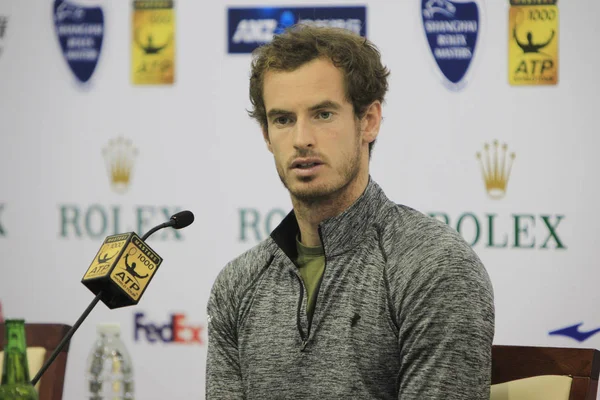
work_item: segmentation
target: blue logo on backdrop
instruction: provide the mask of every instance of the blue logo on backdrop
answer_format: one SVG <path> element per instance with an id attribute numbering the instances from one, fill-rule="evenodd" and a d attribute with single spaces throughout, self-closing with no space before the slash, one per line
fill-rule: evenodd
<path id="1" fill-rule="evenodd" d="M 54 21 L 57 34 L 63 54 L 69 66 L 79 81 L 83 83 L 87 82 L 91 77 L 96 67 L 99 58 L 102 45 L 104 30 L 104 18 L 102 9 L 99 7 L 83 7 L 73 4 L 66 0 L 55 0 L 54 5 Z"/>
<path id="2" fill-rule="evenodd" d="M 480 30 L 480 8 L 477 3 L 481 0 L 421 0 L 423 25 L 428 43 L 435 61 L 435 65 L 442 77 L 445 86 L 452 90 L 460 90 L 466 85 L 469 71 L 475 52 Z"/>
<path id="3" fill-rule="evenodd" d="M 361 36 L 366 36 L 366 6 L 356 7 L 296 7 L 280 8 L 272 7 L 250 8 L 228 8 L 228 53 L 250 53 L 256 48 L 271 41 L 274 35 L 282 33 L 288 27 L 298 23 L 322 26 L 338 27 L 347 29 Z"/>
<path id="4" fill-rule="evenodd" d="M 549 332 L 549 335 L 554 335 L 565 336 L 575 340 L 579 342 L 583 342 L 596 334 L 600 332 L 600 328 L 595 329 L 587 331 L 582 331 L 578 328 L 584 323 L 582 321 L 581 323 L 563 328 L 553 331 Z"/>

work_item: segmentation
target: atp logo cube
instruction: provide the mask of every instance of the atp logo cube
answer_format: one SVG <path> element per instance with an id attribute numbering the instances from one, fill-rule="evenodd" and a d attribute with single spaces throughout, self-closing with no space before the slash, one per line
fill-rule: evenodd
<path id="1" fill-rule="evenodd" d="M 81 281 L 96 295 L 102 290 L 101 300 L 110 308 L 114 308 L 137 304 L 154 274 L 162 262 L 162 258 L 156 253 L 134 233 L 132 232 L 107 237 Z"/>

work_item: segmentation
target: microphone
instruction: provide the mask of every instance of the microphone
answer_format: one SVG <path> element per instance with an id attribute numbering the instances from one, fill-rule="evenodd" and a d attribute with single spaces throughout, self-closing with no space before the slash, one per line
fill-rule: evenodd
<path id="1" fill-rule="evenodd" d="M 176 213 L 172 216 L 167 224 L 175 229 L 181 229 L 186 227 L 190 225 L 194 222 L 194 216 L 192 212 L 187 210 Z"/>
<path id="2" fill-rule="evenodd" d="M 168 227 L 179 229 L 189 226 L 194 220 L 194 214 L 189 211 L 182 211 L 171 216 L 170 220 L 151 229 L 141 238 L 134 232 L 108 236 L 105 240 L 82 279 L 82 283 L 96 295 L 94 299 L 62 340 L 31 382 L 34 387 L 41 377 L 69 341 L 81 324 L 100 300 L 111 309 L 123 307 L 137 304 L 163 260 L 160 256 L 144 242 L 150 235 L 159 230 Z"/>

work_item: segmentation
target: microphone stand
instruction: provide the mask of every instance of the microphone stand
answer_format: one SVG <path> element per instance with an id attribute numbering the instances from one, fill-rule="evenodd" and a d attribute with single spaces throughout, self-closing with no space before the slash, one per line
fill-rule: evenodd
<path id="1" fill-rule="evenodd" d="M 72 336 L 99 301 L 103 293 L 101 289 L 84 312 L 68 332 L 48 359 L 33 379 L 32 378 L 31 384 L 35 386 L 45 371 L 47 370 L 54 360 L 70 340 Z"/>
<path id="2" fill-rule="evenodd" d="M 49 367 L 69 341 L 82 323 L 94 308 L 101 298 L 103 292 L 101 289 L 87 308 L 68 332 L 48 359 L 30 383 L 35 386 L 43 374 Z M 144 235 L 141 239 L 144 241 L 153 233 L 163 228 L 173 225 L 175 223 L 167 222 L 153 228 Z"/>

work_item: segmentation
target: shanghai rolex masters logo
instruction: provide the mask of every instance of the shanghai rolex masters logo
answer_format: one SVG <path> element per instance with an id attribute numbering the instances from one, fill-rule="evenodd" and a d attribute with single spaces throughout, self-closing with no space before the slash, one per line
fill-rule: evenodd
<path id="1" fill-rule="evenodd" d="M 138 150 L 132 145 L 131 141 L 121 137 L 116 139 L 111 140 L 107 146 L 103 150 L 103 154 L 108 172 L 111 185 L 114 191 L 120 194 L 125 193 L 129 187 L 131 180 L 135 157 L 137 156 Z"/>
<path id="2" fill-rule="evenodd" d="M 500 199 L 505 196 L 513 162 L 516 156 L 514 152 L 508 153 L 508 148 L 507 144 L 500 145 L 496 139 L 491 147 L 488 143 L 485 143 L 483 152 L 478 152 L 476 155 L 479 161 L 487 193 L 493 199 Z"/>

